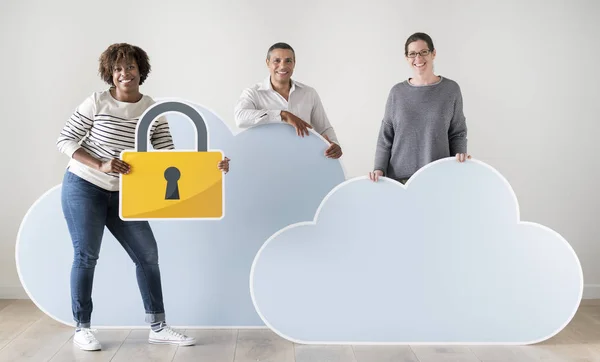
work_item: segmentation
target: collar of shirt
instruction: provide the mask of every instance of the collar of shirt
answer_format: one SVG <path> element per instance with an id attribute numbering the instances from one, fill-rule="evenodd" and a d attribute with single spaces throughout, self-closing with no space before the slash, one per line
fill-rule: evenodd
<path id="1" fill-rule="evenodd" d="M 272 86 L 270 79 L 270 75 L 268 75 L 263 81 L 260 86 L 260 90 L 266 90 L 275 92 L 275 91 Z M 291 83 L 290 94 L 297 88 L 302 88 L 303 86 L 304 85 L 291 79 Z"/>

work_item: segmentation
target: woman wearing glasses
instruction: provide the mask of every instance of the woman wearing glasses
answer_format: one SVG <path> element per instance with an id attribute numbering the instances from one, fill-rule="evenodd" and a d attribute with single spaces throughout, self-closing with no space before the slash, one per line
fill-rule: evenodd
<path id="1" fill-rule="evenodd" d="M 377 181 L 379 177 L 385 176 L 405 184 L 417 170 L 429 163 L 445 157 L 455 156 L 460 163 L 471 157 L 467 153 L 467 128 L 463 108 L 462 94 L 459 85 L 453 80 L 434 74 L 434 61 L 436 53 L 432 39 L 426 33 L 415 33 L 408 38 L 405 44 L 405 58 L 413 73 L 413 77 L 395 85 L 389 94 L 377 142 L 374 170 L 368 174 L 371 180 Z"/>

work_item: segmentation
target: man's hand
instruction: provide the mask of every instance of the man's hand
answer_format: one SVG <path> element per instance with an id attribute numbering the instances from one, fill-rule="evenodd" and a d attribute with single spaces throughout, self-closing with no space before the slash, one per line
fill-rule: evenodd
<path id="1" fill-rule="evenodd" d="M 336 159 L 340 158 L 343 154 L 341 148 L 338 144 L 334 143 L 329 139 L 327 135 L 323 135 L 323 136 L 330 144 L 330 145 L 325 152 L 325 156 L 329 158 Z"/>
<path id="2" fill-rule="evenodd" d="M 218 163 L 218 166 L 219 170 L 223 171 L 225 174 L 228 173 L 229 169 L 229 163 L 230 159 L 226 157 L 224 159 Z"/>
<path id="3" fill-rule="evenodd" d="M 106 173 L 115 173 L 128 174 L 130 171 L 130 165 L 123 161 L 117 158 L 114 158 L 109 160 L 102 162 L 99 167 L 99 171 Z"/>
<path id="4" fill-rule="evenodd" d="M 291 113 L 286 111 L 281 111 L 281 115 L 282 121 L 291 125 L 295 128 L 298 136 L 304 137 L 309 135 L 308 129 L 314 128 L 309 124 Z"/>

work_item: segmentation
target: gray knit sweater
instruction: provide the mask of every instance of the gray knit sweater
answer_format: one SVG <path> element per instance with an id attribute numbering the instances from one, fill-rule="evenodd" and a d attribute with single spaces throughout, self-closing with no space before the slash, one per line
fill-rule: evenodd
<path id="1" fill-rule="evenodd" d="M 417 170 L 431 162 L 443 158 L 467 152 L 467 128 L 463 108 L 462 94 L 459 85 L 453 80 L 442 77 L 438 83 L 422 86 L 412 85 L 407 81 L 396 84 L 390 91 L 386 105 L 384 117 L 382 121 L 377 143 L 374 170 L 382 170 L 385 176 L 397 180 L 408 178 L 414 174 Z"/>

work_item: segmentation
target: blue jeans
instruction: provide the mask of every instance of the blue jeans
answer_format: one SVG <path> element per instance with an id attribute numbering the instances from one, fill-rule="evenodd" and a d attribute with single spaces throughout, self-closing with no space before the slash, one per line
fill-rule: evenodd
<path id="1" fill-rule="evenodd" d="M 89 328 L 93 306 L 92 299 L 92 288 L 95 269 L 101 246 L 105 226 L 123 247 L 135 264 L 137 280 L 146 313 L 145 321 L 149 323 L 163 322 L 165 318 L 160 273 L 158 262 L 158 249 L 154 235 L 147 221 L 122 221 L 119 216 L 119 193 L 105 190 L 66 170 L 62 185 L 62 207 L 74 248 L 74 257 L 70 275 L 72 310 L 74 319 L 79 328 Z"/>

